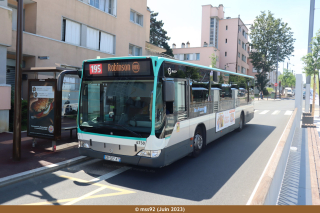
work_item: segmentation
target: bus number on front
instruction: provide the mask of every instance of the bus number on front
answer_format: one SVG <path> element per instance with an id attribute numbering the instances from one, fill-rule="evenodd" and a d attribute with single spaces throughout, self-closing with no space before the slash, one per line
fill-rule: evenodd
<path id="1" fill-rule="evenodd" d="M 144 146 L 145 145 L 145 141 L 136 141 L 136 144 L 139 145 L 143 145 Z"/>
<path id="2" fill-rule="evenodd" d="M 90 64 L 90 68 L 89 66 L 90 70 L 90 75 L 101 74 L 102 74 L 102 64 Z"/>

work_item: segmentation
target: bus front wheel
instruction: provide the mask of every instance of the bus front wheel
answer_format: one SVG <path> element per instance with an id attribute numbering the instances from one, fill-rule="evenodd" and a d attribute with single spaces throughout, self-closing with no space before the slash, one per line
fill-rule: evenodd
<path id="1" fill-rule="evenodd" d="M 197 128 L 195 132 L 193 143 L 193 151 L 192 155 L 193 157 L 197 157 L 201 152 L 204 146 L 204 136 L 202 128 L 198 127 Z"/>

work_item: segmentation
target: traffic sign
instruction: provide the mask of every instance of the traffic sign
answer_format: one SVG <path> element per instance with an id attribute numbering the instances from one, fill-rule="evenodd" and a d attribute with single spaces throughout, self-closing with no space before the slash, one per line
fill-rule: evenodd
<path id="1" fill-rule="evenodd" d="M 273 85 L 276 87 L 279 85 L 276 83 Z"/>

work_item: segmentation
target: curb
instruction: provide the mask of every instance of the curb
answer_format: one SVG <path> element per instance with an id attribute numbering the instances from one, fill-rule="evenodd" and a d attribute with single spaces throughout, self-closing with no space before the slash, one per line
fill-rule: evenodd
<path id="1" fill-rule="evenodd" d="M 297 111 L 298 111 L 296 107 L 290 118 L 276 146 L 265 168 L 248 201 L 246 205 L 277 205 L 271 201 L 275 200 L 273 195 L 278 194 L 277 188 L 278 190 L 278 183 L 281 187 L 282 178 L 280 181 L 279 177 L 284 175 L 279 173 L 279 171 L 284 173 L 284 169 L 281 167 L 283 162 L 287 162 L 287 158 L 286 153 L 288 147 L 287 146 L 291 144 L 291 141 L 288 141 L 291 131 L 295 131 L 290 129 L 294 124 L 296 117 Z M 276 175 L 276 182 L 275 180 Z"/>
<path id="2" fill-rule="evenodd" d="M 75 158 L 57 163 L 58 164 L 50 164 L 50 165 L 34 169 L 16 174 L 12 175 L 2 178 L 0 178 L 0 188 L 17 182 L 41 175 L 47 173 L 55 171 L 60 169 L 63 168 L 91 159 L 92 158 L 84 156 L 80 156 Z"/>

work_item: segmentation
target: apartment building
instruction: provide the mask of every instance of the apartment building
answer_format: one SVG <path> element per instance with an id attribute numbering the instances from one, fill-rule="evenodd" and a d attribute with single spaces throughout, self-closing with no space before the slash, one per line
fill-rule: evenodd
<path id="1" fill-rule="evenodd" d="M 102 58 L 119 56 L 138 55 L 148 55 L 152 49 L 162 52 L 161 48 L 156 47 L 149 43 L 150 21 L 150 12 L 147 8 L 147 0 L 29 0 L 24 0 L 23 47 L 23 68 L 25 71 L 22 78 L 22 98 L 26 100 L 27 94 L 26 90 L 28 79 L 34 78 L 34 69 L 49 68 L 55 69 L 60 66 L 65 65 L 69 67 L 81 67 L 83 60 L 95 58 L 99 56 Z M 13 0 L 1 0 L 0 5 L 0 94 L 2 94 L 2 100 L 0 103 L 0 132 L 4 131 L 8 131 L 8 121 L 10 105 L 10 99 L 11 89 L 15 89 L 14 88 L 17 16 L 17 1 Z M 56 74 L 48 72 L 44 78 L 54 78 Z"/>
<path id="2" fill-rule="evenodd" d="M 216 67 L 230 71 L 247 74 L 249 67 L 247 61 L 249 54 L 247 50 L 248 44 L 248 29 L 239 17 L 237 18 L 224 17 L 224 8 L 221 3 L 218 7 L 214 7 L 211 5 L 202 5 L 201 42 L 201 47 L 191 47 L 182 43 L 181 48 L 172 48 L 176 59 L 188 61 L 206 66 L 212 65 L 211 64 L 210 56 L 213 54 L 217 56 L 217 62 Z M 194 57 L 195 53 L 197 57 Z"/>

